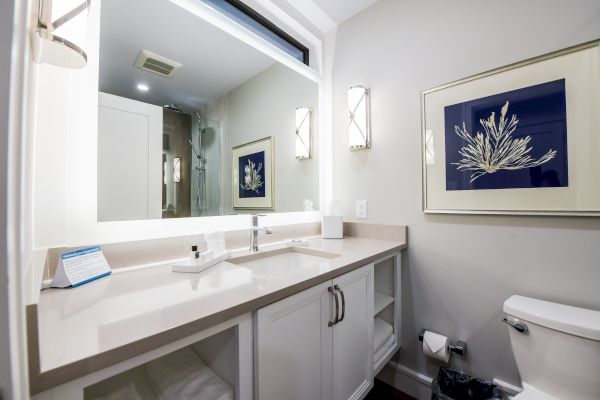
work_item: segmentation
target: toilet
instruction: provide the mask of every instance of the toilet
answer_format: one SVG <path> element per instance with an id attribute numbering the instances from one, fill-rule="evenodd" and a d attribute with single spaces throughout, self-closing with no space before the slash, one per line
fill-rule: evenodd
<path id="1" fill-rule="evenodd" d="M 586 309 L 564 305 L 522 296 L 514 295 L 504 302 L 503 310 L 506 315 L 503 321 L 508 324 L 511 346 L 522 381 L 523 391 L 513 398 L 517 400 L 600 400 L 600 311 Z"/>

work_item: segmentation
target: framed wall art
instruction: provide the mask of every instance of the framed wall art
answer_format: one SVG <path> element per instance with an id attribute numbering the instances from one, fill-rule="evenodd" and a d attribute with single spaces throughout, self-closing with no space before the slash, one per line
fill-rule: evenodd
<path id="1" fill-rule="evenodd" d="M 566 49 L 487 72 L 422 92 L 423 209 L 427 213 L 538 214 L 563 215 L 600 215 L 600 40 Z"/>
<path id="2" fill-rule="evenodd" d="M 271 136 L 232 148 L 233 200 L 233 207 L 237 209 L 274 209 L 273 188 L 273 144 Z"/>

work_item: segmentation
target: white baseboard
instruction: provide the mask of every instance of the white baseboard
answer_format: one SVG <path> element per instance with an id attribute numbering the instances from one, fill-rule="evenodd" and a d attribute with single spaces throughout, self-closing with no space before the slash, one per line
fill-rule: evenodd
<path id="1" fill-rule="evenodd" d="M 426 375 L 413 370 L 405 366 L 400 364 L 395 361 L 391 361 L 386 365 L 391 368 L 422 384 L 426 385 L 430 387 L 433 381 L 433 378 Z"/>
<path id="2" fill-rule="evenodd" d="M 387 364 L 377 376 L 377 378 L 409 395 L 419 400 L 429 400 L 431 397 L 431 386 L 434 378 L 416 371 L 398 363 L 392 360 L 387 363 Z M 494 377 L 493 382 L 502 388 L 512 397 L 522 391 L 521 388 Z"/>
<path id="3" fill-rule="evenodd" d="M 394 361 L 390 361 L 382 370 L 378 375 L 377 378 L 407 394 L 419 400 L 427 400 L 431 399 L 431 385 L 433 381 L 433 378 L 413 370 Z"/>
<path id="4" fill-rule="evenodd" d="M 494 377 L 493 382 L 493 383 L 501 387 L 505 392 L 511 396 L 514 396 L 522 391 L 522 388 L 509 383 L 500 379 Z"/>

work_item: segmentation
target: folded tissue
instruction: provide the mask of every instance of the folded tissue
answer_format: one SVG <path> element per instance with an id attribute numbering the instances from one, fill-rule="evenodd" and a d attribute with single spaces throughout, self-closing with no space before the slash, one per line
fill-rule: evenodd
<path id="1" fill-rule="evenodd" d="M 337 199 L 330 202 L 328 209 L 328 214 L 322 216 L 322 238 L 327 239 L 339 239 L 343 238 L 343 209 L 342 204 L 340 200 Z"/>
<path id="2" fill-rule="evenodd" d="M 291 247 L 308 246 L 308 241 L 305 239 L 288 239 L 284 242 L 287 247 Z"/>

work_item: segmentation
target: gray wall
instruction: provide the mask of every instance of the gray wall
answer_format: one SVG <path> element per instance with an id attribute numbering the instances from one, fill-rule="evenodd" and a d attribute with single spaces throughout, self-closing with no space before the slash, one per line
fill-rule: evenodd
<path id="1" fill-rule="evenodd" d="M 318 104 L 319 94 L 318 85 L 312 81 L 280 63 L 276 63 L 229 92 L 226 96 L 210 106 L 207 111 L 207 118 L 224 122 L 224 148 L 225 152 L 224 183 L 226 202 L 224 209 L 225 214 L 231 213 L 248 212 L 243 210 L 234 210 L 231 184 L 232 148 L 269 136 L 273 136 L 274 188 L 274 212 L 286 212 L 303 211 L 303 199 L 311 199 L 315 210 L 319 208 L 318 149 L 318 125 L 313 123 L 313 154 L 311 159 L 299 160 L 295 159 L 295 109 L 300 106 L 310 107 L 313 111 L 313 121 L 318 121 Z"/>
<path id="2" fill-rule="evenodd" d="M 453 365 L 484 377 L 496 377 L 518 384 L 519 378 L 510 348 L 507 329 L 500 321 L 502 302 L 514 293 L 575 305 L 600 309 L 600 219 L 585 218 L 423 215 L 421 209 L 420 122 L 420 91 L 493 68 L 600 37 L 600 4 L 599 0 L 457 1 L 437 0 L 413 1 L 382 0 L 340 26 L 329 38 L 336 42 L 332 73 L 334 136 L 334 195 L 344 200 L 347 220 L 354 220 L 354 200 L 368 200 L 369 222 L 407 224 L 409 228 L 409 249 L 403 260 L 403 347 L 398 358 L 402 364 L 431 376 L 437 371 L 423 356 L 416 338 L 418 331 L 425 327 L 467 342 L 469 347 L 466 362 Z M 349 152 L 347 148 L 346 93 L 348 87 L 360 83 L 372 88 L 372 149 L 361 152 Z"/>

